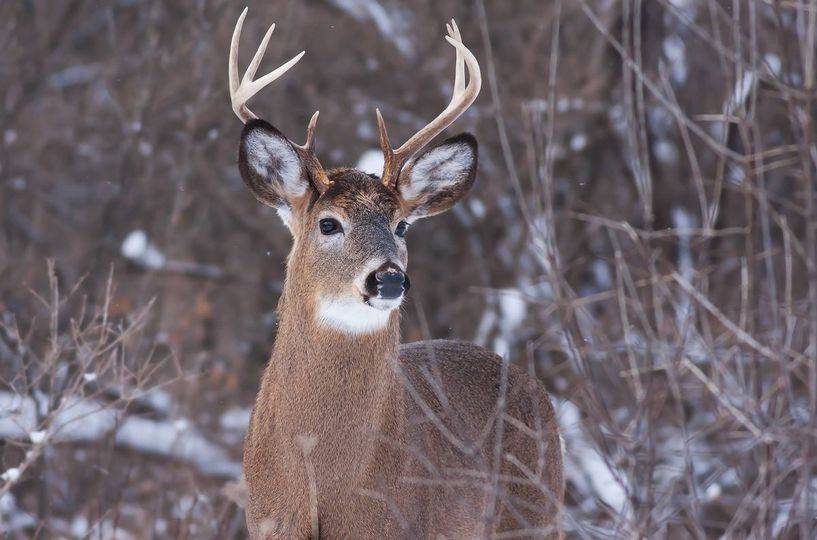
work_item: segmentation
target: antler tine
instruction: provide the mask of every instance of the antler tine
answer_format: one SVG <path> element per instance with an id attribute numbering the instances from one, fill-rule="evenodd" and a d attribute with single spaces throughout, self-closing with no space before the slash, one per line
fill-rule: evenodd
<path id="1" fill-rule="evenodd" d="M 463 44 L 459 30 L 453 18 L 451 24 L 446 26 L 448 35 L 444 37 L 456 50 L 454 90 L 451 101 L 437 117 L 410 138 L 396 150 L 391 148 L 385 124 L 379 111 L 377 111 L 379 138 L 385 161 L 382 180 L 387 187 L 395 189 L 400 171 L 405 163 L 424 146 L 451 124 L 472 104 L 478 95 L 481 87 L 481 73 L 477 60 L 467 47 Z M 467 87 L 465 83 L 465 75 L 463 67 L 467 68 L 469 77 Z"/>
<path id="2" fill-rule="evenodd" d="M 376 113 L 379 137 L 379 142 L 384 155 L 384 161 L 382 181 L 386 186 L 394 188 L 396 185 L 396 173 L 393 184 L 390 179 L 392 174 L 389 172 L 395 170 L 395 153 L 391 146 L 385 123 L 379 108 L 376 108 Z M 397 166 L 398 172 L 401 166 Z"/>
<path id="3" fill-rule="evenodd" d="M 302 145 L 292 144 L 301 157 L 303 163 L 307 170 L 315 188 L 322 194 L 332 183 L 319 161 L 314 151 L 314 146 L 316 127 L 319 116 L 319 111 L 316 111 L 311 118 L 307 130 L 306 142 Z"/>
<path id="4" fill-rule="evenodd" d="M 233 32 L 229 54 L 228 66 L 229 88 L 231 98 L 237 90 L 239 85 L 238 62 L 237 58 L 238 48 L 244 20 L 249 8 L 245 8 L 240 15 Z"/>
<path id="5" fill-rule="evenodd" d="M 282 75 L 301 59 L 305 52 L 303 51 L 276 69 L 257 80 L 253 80 L 267 47 L 270 38 L 275 28 L 275 23 L 270 26 L 256 52 L 243 77 L 239 83 L 238 64 L 238 48 L 244 20 L 248 11 L 245 6 L 236 24 L 232 37 L 228 63 L 229 85 L 232 108 L 236 115 L 245 123 L 258 117 L 247 107 L 246 103 L 257 93 Z"/>
<path id="6" fill-rule="evenodd" d="M 461 94 L 465 87 L 464 66 L 464 60 L 461 53 L 457 50 L 455 65 L 455 80 L 453 90 L 453 97 L 452 99 Z M 448 31 L 448 35 L 457 41 L 462 42 L 462 37 L 455 21 L 452 17 L 450 25 L 446 25 Z"/>
<path id="7" fill-rule="evenodd" d="M 315 111 L 308 124 L 306 142 L 302 145 L 294 145 L 305 151 L 312 152 L 314 148 L 314 137 L 316 129 L 316 125 L 318 120 L 319 115 L 319 111 Z"/>

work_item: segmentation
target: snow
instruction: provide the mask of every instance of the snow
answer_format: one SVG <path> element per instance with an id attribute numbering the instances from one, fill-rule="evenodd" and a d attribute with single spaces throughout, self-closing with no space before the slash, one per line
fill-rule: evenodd
<path id="1" fill-rule="evenodd" d="M 0 438 L 19 439 L 26 438 L 28 433 L 33 430 L 36 422 L 36 406 L 34 402 L 31 398 L 27 398 L 8 392 L 0 392 Z"/>
<path id="2" fill-rule="evenodd" d="M 728 114 L 732 113 L 737 109 L 744 105 L 749 94 L 756 82 L 757 76 L 753 71 L 746 71 L 743 75 L 740 81 L 737 82 L 731 96 L 730 100 L 727 104 L 726 109 Z"/>
<path id="3" fill-rule="evenodd" d="M 768 68 L 771 73 L 775 76 L 779 76 L 782 70 L 782 63 L 781 58 L 776 54 L 772 53 L 768 53 L 764 55 L 764 61 Z"/>
<path id="4" fill-rule="evenodd" d="M 737 185 L 741 185 L 745 179 L 746 175 L 744 170 L 741 166 L 734 164 L 730 164 L 729 169 L 727 175 L 727 180 L 732 184 Z"/>
<path id="5" fill-rule="evenodd" d="M 480 346 L 485 346 L 491 331 L 494 327 L 496 322 L 497 316 L 496 312 L 489 306 L 483 314 L 477 327 L 474 339 L 473 338 L 474 343 Z"/>
<path id="6" fill-rule="evenodd" d="M 694 218 L 685 209 L 679 206 L 674 206 L 671 211 L 671 217 L 674 228 L 679 232 L 679 242 L 678 265 L 681 275 L 690 282 L 693 278 L 693 260 L 690 243 L 690 231 L 695 227 Z"/>
<path id="7" fill-rule="evenodd" d="M 669 4 L 680 11 L 686 18 L 691 20 L 694 19 L 697 9 L 698 0 L 669 0 Z"/>
<path id="8" fill-rule="evenodd" d="M 608 108 L 608 117 L 613 128 L 618 135 L 625 136 L 627 132 L 628 122 L 624 107 L 620 104 L 615 104 Z"/>
<path id="9" fill-rule="evenodd" d="M 153 145 L 146 141 L 140 141 L 137 146 L 138 153 L 144 157 L 150 157 L 153 153 Z"/>
<path id="10" fill-rule="evenodd" d="M 79 515 L 72 520 L 70 528 L 72 533 L 77 537 L 80 538 L 86 537 L 89 532 L 89 524 L 87 519 L 83 516 Z"/>
<path id="11" fill-rule="evenodd" d="M 98 75 L 100 68 L 100 64 L 91 64 L 87 65 L 73 65 L 52 74 L 48 77 L 47 82 L 50 87 L 61 89 L 68 88 L 74 86 L 87 84 L 93 82 Z"/>
<path id="12" fill-rule="evenodd" d="M 711 501 L 716 499 L 720 497 L 722 493 L 722 489 L 719 483 L 713 483 L 706 488 L 705 492 L 705 496 L 707 500 Z"/>
<path id="13" fill-rule="evenodd" d="M 16 500 L 14 496 L 11 492 L 5 492 L 0 498 L 0 515 L 6 514 L 16 509 Z"/>
<path id="14" fill-rule="evenodd" d="M 246 431 L 250 418 L 252 410 L 251 408 L 247 408 L 233 407 L 224 412 L 220 417 L 219 421 L 221 428 L 227 431 L 240 432 L 242 433 Z"/>
<path id="15" fill-rule="evenodd" d="M 571 149 L 575 152 L 578 152 L 584 149 L 587 145 L 587 136 L 582 133 L 576 133 L 571 139 L 569 144 Z"/>
<path id="16" fill-rule="evenodd" d="M 684 42 L 678 35 L 670 35 L 663 40 L 662 46 L 663 52 L 669 63 L 671 77 L 674 82 L 680 85 L 686 82 L 688 75 L 688 68 L 686 58 L 686 50 Z"/>
<path id="17" fill-rule="evenodd" d="M 23 177 L 18 177 L 11 178 L 10 183 L 12 188 L 18 191 L 22 191 L 26 189 L 27 185 L 27 180 Z"/>
<path id="18" fill-rule="evenodd" d="M 482 201 L 475 197 L 470 197 L 468 204 L 469 208 L 474 216 L 479 220 L 483 219 L 486 215 L 487 211 L 485 205 Z"/>
<path id="19" fill-rule="evenodd" d="M 785 527 L 789 522 L 790 518 L 792 515 L 792 502 L 790 498 L 779 502 L 777 506 L 777 511 L 771 529 L 771 537 L 776 539 L 780 537 Z"/>
<path id="20" fill-rule="evenodd" d="M 0 479 L 7 482 L 14 482 L 18 480 L 21 474 L 20 469 L 13 467 L 8 469 L 0 475 Z"/>
<path id="21" fill-rule="evenodd" d="M 160 269 L 164 267 L 166 263 L 166 258 L 164 254 L 150 242 L 146 233 L 141 230 L 134 230 L 128 234 L 121 246 L 121 254 L 126 258 L 149 269 Z"/>
<path id="22" fill-rule="evenodd" d="M 613 284 L 613 279 L 610 268 L 606 261 L 600 259 L 596 259 L 591 263 L 590 268 L 595 284 L 598 289 L 603 291 L 611 288 Z"/>
<path id="23" fill-rule="evenodd" d="M 577 406 L 568 400 L 553 402 L 556 407 L 565 447 L 565 472 L 569 480 L 578 486 L 582 492 L 593 492 L 605 503 L 615 511 L 622 512 L 626 511 L 627 498 L 621 474 L 617 477 L 598 453 L 592 442 L 585 434 L 582 429 L 580 412 Z"/>
<path id="24" fill-rule="evenodd" d="M 505 334 L 510 334 L 518 328 L 524 322 L 527 310 L 525 300 L 517 289 L 507 289 L 502 291 L 499 297 L 499 304 L 501 317 L 500 322 L 500 326 Z"/>
<path id="25" fill-rule="evenodd" d="M 379 149 L 368 149 L 360 157 L 357 163 L 356 168 L 367 174 L 375 174 L 379 176 L 382 174 L 384 163 L 384 157 L 382 151 Z"/>
<path id="26" fill-rule="evenodd" d="M 55 442 L 71 441 L 78 442 L 88 442 L 98 440 L 115 429 L 115 442 L 119 446 L 151 454 L 179 460 L 191 464 L 204 474 L 232 478 L 240 475 L 241 464 L 231 460 L 224 449 L 208 440 L 185 418 L 178 418 L 168 421 L 158 421 L 132 416 L 121 418 L 121 414 L 101 402 L 77 397 L 68 397 L 51 421 L 48 434 L 43 430 L 36 430 L 35 401 L 30 397 L 24 397 L 8 392 L 0 392 L 0 426 L 0 438 L 19 439 L 27 438 L 36 443 L 35 439 L 48 440 Z M 6 473 L 11 477 L 16 473 L 10 468 Z"/>
<path id="27" fill-rule="evenodd" d="M 678 150 L 675 144 L 667 140 L 658 140 L 653 146 L 653 150 L 656 157 L 662 163 L 669 165 L 673 165 L 677 163 L 679 154 Z"/>
<path id="28" fill-rule="evenodd" d="M 29 433 L 29 437 L 30 441 L 34 444 L 40 444 L 44 442 L 47 438 L 47 432 L 43 430 L 38 431 L 33 431 Z"/>
<path id="29" fill-rule="evenodd" d="M 671 213 L 671 217 L 674 227 L 678 232 L 678 260 L 677 264 L 679 273 L 687 282 L 692 282 L 694 275 L 694 266 L 693 257 L 691 249 L 691 238 L 690 231 L 694 226 L 694 219 L 683 207 L 677 206 L 672 208 Z M 688 295 L 684 293 L 676 314 L 676 323 L 679 328 L 683 328 L 687 319 L 691 312 L 691 301 Z"/>
<path id="30" fill-rule="evenodd" d="M 329 2 L 359 22 L 372 21 L 382 36 L 389 41 L 405 56 L 412 56 L 414 52 L 412 38 L 409 34 L 409 30 L 412 26 L 412 16 L 397 3 L 390 3 L 386 8 L 378 0 L 329 0 Z"/>
<path id="31" fill-rule="evenodd" d="M 34 517 L 26 513 L 18 507 L 16 499 L 10 491 L 0 495 L 0 531 L 5 533 L 15 531 L 25 530 L 36 526 L 37 522 Z"/>
<path id="32" fill-rule="evenodd" d="M 209 442 L 195 429 L 191 427 L 179 428 L 183 425 L 178 422 L 159 422 L 137 417 L 128 417 L 116 432 L 115 440 L 117 444 L 150 454 L 178 459 L 192 464 L 203 473 L 218 476 L 236 477 L 240 475 L 241 465 L 230 460 L 223 449 Z"/>
<path id="33" fill-rule="evenodd" d="M 671 113 L 664 106 L 653 106 L 648 108 L 647 115 L 649 126 L 654 133 L 662 139 L 667 137 L 671 130 L 674 130 L 676 124 L 675 119 Z"/>
<path id="34" fill-rule="evenodd" d="M 173 403 L 172 396 L 166 391 L 158 387 L 154 387 L 137 394 L 138 399 L 148 404 L 153 410 L 166 414 L 170 414 Z"/>
<path id="35" fill-rule="evenodd" d="M 492 348 L 499 355 L 505 358 L 509 357 L 511 344 L 516 341 L 516 334 L 518 329 L 524 321 L 527 312 L 527 308 L 525 300 L 518 289 L 505 289 L 500 291 L 498 299 L 499 313 L 499 325 L 500 333 L 495 339 Z"/>
<path id="36" fill-rule="evenodd" d="M 117 420 L 117 413 L 101 403 L 75 397 L 68 397 L 57 413 L 52 425 L 52 434 L 60 440 L 69 441 L 91 441 L 100 438 L 115 427 Z"/>

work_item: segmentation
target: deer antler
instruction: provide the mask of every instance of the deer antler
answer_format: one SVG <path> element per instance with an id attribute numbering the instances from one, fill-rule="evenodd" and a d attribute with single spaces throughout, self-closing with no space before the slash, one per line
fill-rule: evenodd
<path id="1" fill-rule="evenodd" d="M 238 48 L 244 20 L 248 10 L 246 6 L 238 20 L 233 33 L 229 57 L 229 82 L 230 96 L 233 110 L 238 117 L 245 123 L 258 117 L 247 107 L 246 103 L 258 92 L 281 76 L 300 60 L 305 53 L 303 51 L 278 68 L 257 80 L 253 80 L 266 49 L 270 38 L 275 28 L 275 23 L 270 26 L 256 52 L 241 81 L 238 80 Z"/>
<path id="2" fill-rule="evenodd" d="M 380 143 L 384 156 L 383 184 L 392 189 L 396 188 L 400 170 L 407 161 L 460 116 L 475 100 L 481 88 L 481 75 L 479 66 L 475 57 L 463 43 L 459 30 L 453 18 L 446 26 L 448 34 L 445 38 L 456 50 L 455 75 L 453 94 L 450 103 L 437 117 L 406 141 L 403 145 L 396 149 L 391 148 L 384 120 L 378 108 L 376 111 Z M 466 87 L 464 69 L 467 65 L 470 80 Z"/>
<path id="3" fill-rule="evenodd" d="M 262 89 L 272 83 L 286 72 L 302 58 L 306 51 L 303 51 L 278 68 L 258 79 L 253 80 L 267 47 L 270 38 L 275 28 L 275 23 L 269 27 L 245 73 L 239 83 L 238 58 L 238 49 L 244 20 L 249 9 L 245 7 L 236 24 L 232 37 L 228 65 L 229 87 L 232 109 L 241 121 L 245 124 L 251 120 L 259 118 L 247 107 L 247 102 Z M 304 145 L 293 145 L 301 156 L 304 163 L 316 188 L 322 193 L 331 183 L 313 151 L 314 145 L 314 134 L 319 112 L 315 111 L 311 119 L 307 131 L 307 139 Z"/>

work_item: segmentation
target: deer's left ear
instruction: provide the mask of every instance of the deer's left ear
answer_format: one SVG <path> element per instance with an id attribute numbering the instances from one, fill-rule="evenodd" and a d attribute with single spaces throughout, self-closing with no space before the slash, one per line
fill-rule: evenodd
<path id="1" fill-rule="evenodd" d="M 411 211 L 410 217 L 414 219 L 431 216 L 449 209 L 466 194 L 474 183 L 477 163 L 477 141 L 471 134 L 463 133 L 444 141 L 413 158 L 401 171 L 397 185 L 398 192 Z"/>

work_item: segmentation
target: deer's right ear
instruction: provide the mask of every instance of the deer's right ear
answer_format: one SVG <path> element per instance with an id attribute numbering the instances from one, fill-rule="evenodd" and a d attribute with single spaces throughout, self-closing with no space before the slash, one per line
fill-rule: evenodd
<path id="1" fill-rule="evenodd" d="M 281 132 L 264 120 L 254 119 L 247 123 L 242 132 L 239 151 L 239 169 L 244 182 L 258 201 L 276 209 L 285 223 L 289 228 L 293 205 L 309 193 L 311 186 L 300 158 L 293 145 Z"/>

